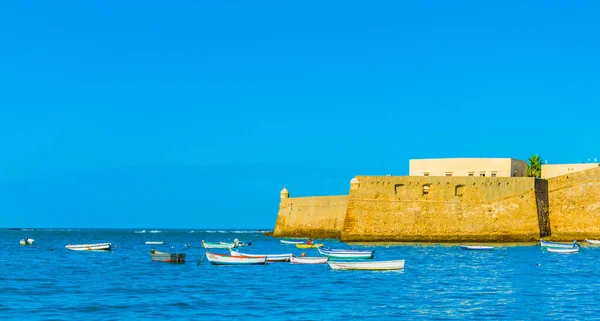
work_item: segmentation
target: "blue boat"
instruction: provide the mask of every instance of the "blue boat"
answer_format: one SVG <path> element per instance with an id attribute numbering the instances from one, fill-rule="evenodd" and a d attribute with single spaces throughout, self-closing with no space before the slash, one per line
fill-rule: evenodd
<path id="1" fill-rule="evenodd" d="M 554 248 L 563 248 L 570 249 L 574 248 L 579 247 L 577 240 L 576 240 L 571 243 L 564 243 L 552 242 L 541 240 L 540 239 L 540 243 L 541 247 Z"/>

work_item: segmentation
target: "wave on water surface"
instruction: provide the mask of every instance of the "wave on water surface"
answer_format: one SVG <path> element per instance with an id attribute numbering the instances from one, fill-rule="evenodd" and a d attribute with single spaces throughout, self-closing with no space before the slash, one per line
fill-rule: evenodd
<path id="1" fill-rule="evenodd" d="M 239 233 L 243 234 L 250 233 L 260 233 L 269 232 L 265 230 L 206 230 L 205 233 Z"/>

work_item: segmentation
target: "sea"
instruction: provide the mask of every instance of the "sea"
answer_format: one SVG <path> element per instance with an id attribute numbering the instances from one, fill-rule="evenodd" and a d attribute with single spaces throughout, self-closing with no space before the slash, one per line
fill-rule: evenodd
<path id="1" fill-rule="evenodd" d="M 331 248 L 365 248 L 375 250 L 375 260 L 405 260 L 405 270 L 384 272 L 362 271 L 333 271 L 326 265 L 292 265 L 288 263 L 274 263 L 263 266 L 213 266 L 204 257 L 201 241 L 231 241 L 235 239 L 252 244 L 237 250 L 257 254 L 292 253 L 296 255 L 319 256 L 315 249 L 298 249 L 293 245 L 284 245 L 277 239 L 266 235 L 260 230 L 138 229 L 76 229 L 0 230 L 0 320 L 327 320 L 587 320 L 600 319 L 600 247 L 584 245 L 579 253 L 566 255 L 546 252 L 537 244 L 496 244 L 493 251 L 463 251 L 455 244 L 348 244 L 329 239 L 315 241 Z M 185 265 L 151 262 L 150 249 L 187 254 Z M 114 248 L 112 252 L 73 252 L 65 249 L 66 244 L 111 242 Z M 26 236 L 35 240 L 33 246 L 20 246 L 18 241 Z M 145 245 L 145 241 L 164 241 L 165 245 Z M 220 253 L 225 250 L 211 250 Z"/>

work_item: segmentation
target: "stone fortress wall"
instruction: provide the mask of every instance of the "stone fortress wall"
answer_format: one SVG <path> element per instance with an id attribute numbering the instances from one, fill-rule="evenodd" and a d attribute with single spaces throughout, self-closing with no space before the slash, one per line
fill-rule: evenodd
<path id="1" fill-rule="evenodd" d="M 586 238 L 595 239 L 599 238 L 600 234 L 600 167 L 595 166 L 594 168 L 555 177 L 548 179 L 548 194 L 550 202 L 550 214 L 551 230 L 553 238 L 564 240 L 571 240 L 575 239 L 582 240 Z"/>
<path id="2" fill-rule="evenodd" d="M 281 193 L 281 198 L 278 216 L 275 228 L 273 232 L 273 236 L 325 238 L 340 238 L 340 234 L 342 229 L 348 203 L 348 196 L 319 196 L 290 198 L 288 190 L 284 188 Z"/>
<path id="3" fill-rule="evenodd" d="M 536 190 L 545 195 L 544 186 L 536 185 L 536 178 L 440 177 L 429 177 L 359 176 L 351 186 L 347 211 L 341 238 L 345 241 L 398 241 L 441 242 L 464 241 L 537 241 L 541 234 L 548 235 L 548 206 L 538 208 Z"/>
<path id="4" fill-rule="evenodd" d="M 349 241 L 447 242 L 509 242 L 536 241 L 542 238 L 558 241 L 582 240 L 586 238 L 600 238 L 600 166 L 595 168 L 551 178 L 547 180 L 522 177 L 466 177 L 406 176 L 359 176 L 351 180 L 349 196 L 337 196 L 288 198 L 287 190 L 283 191 L 274 236 L 281 237 L 289 236 L 322 238 L 329 237 Z"/>

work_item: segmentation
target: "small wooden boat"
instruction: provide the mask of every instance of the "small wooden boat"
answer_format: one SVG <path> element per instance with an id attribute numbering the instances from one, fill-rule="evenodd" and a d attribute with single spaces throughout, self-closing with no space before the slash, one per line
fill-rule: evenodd
<path id="1" fill-rule="evenodd" d="M 300 257 L 292 256 L 290 260 L 291 265 L 292 264 L 323 264 L 327 263 L 328 259 L 327 257 Z"/>
<path id="2" fill-rule="evenodd" d="M 230 253 L 232 256 L 253 257 L 266 257 L 266 261 L 269 262 L 288 262 L 293 255 L 294 254 L 261 254 L 263 255 L 255 254 L 250 254 L 234 251 L 230 249 Z"/>
<path id="3" fill-rule="evenodd" d="M 551 248 L 549 247 L 556 248 L 574 248 L 579 246 L 576 240 L 571 243 L 564 243 L 552 242 L 541 240 L 540 239 L 540 245 L 543 247 Z"/>
<path id="4" fill-rule="evenodd" d="M 74 245 L 68 244 L 70 245 L 65 246 L 68 250 L 73 251 L 110 251 L 111 249 L 111 243 L 98 243 L 96 244 L 80 244 Z"/>
<path id="5" fill-rule="evenodd" d="M 302 244 L 305 242 L 301 240 L 296 241 L 286 240 L 281 240 L 279 241 L 283 244 Z"/>
<path id="6" fill-rule="evenodd" d="M 26 238 L 28 239 L 24 239 L 20 240 L 20 245 L 25 246 L 29 245 L 33 245 L 34 241 L 34 239 Z"/>
<path id="7" fill-rule="evenodd" d="M 340 259 L 372 259 L 374 255 L 374 251 L 366 250 L 346 250 L 336 249 L 318 248 L 319 253 L 330 258 L 335 259 L 333 258 Z"/>
<path id="8" fill-rule="evenodd" d="M 483 246 L 465 245 L 459 245 L 460 248 L 464 250 L 493 250 L 494 248 L 495 247 L 489 246 Z"/>
<path id="9" fill-rule="evenodd" d="M 323 246 L 325 244 L 296 244 L 296 247 L 299 248 L 303 249 L 314 248 L 318 248 Z"/>
<path id="10" fill-rule="evenodd" d="M 600 244 L 600 240 L 590 240 L 586 239 L 585 241 L 588 243 L 598 245 L 596 244 Z"/>
<path id="11" fill-rule="evenodd" d="M 232 243 L 222 242 L 206 242 L 202 240 L 202 244 L 203 248 L 210 249 L 219 249 L 217 248 L 225 249 L 232 248 L 236 247 L 235 243 L 231 242 Z"/>
<path id="12" fill-rule="evenodd" d="M 394 260 L 390 261 L 382 261 L 348 262 L 328 262 L 329 266 L 334 270 L 373 270 L 377 271 L 394 270 L 400 270 L 404 268 L 405 260 Z"/>
<path id="13" fill-rule="evenodd" d="M 145 244 L 152 245 L 161 245 L 165 243 L 164 241 L 146 241 Z"/>
<path id="14" fill-rule="evenodd" d="M 150 252 L 151 260 L 157 262 L 178 263 L 185 263 L 185 259 L 186 255 L 185 254 L 175 253 L 170 253 L 160 252 L 153 249 Z"/>
<path id="15" fill-rule="evenodd" d="M 568 248 L 555 248 L 549 247 L 547 248 L 546 248 L 548 252 L 566 254 L 570 254 L 579 252 L 579 247 L 575 247 L 570 249 Z"/>
<path id="16" fill-rule="evenodd" d="M 235 256 L 223 254 L 218 254 L 206 252 L 206 256 L 210 263 L 214 265 L 262 265 L 266 264 L 266 257 L 253 257 Z"/>

